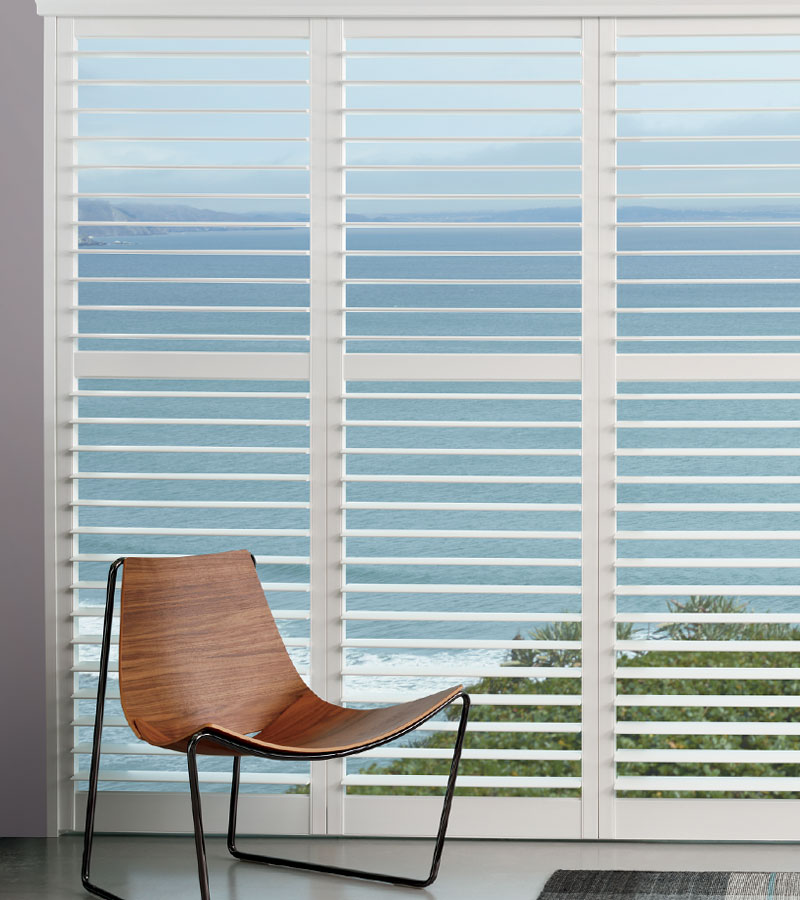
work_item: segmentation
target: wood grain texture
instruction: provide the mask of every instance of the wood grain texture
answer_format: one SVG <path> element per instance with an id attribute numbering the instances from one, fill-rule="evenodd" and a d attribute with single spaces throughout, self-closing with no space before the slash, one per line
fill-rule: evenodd
<path id="1" fill-rule="evenodd" d="M 420 723 L 447 704 L 462 690 L 460 686 L 403 704 L 371 710 L 346 708 L 327 703 L 309 689 L 297 673 L 273 619 L 248 550 L 217 554 L 174 558 L 125 558 L 122 577 L 119 672 L 122 707 L 129 725 L 140 738 L 156 746 L 185 751 L 190 737 L 202 729 L 246 743 L 254 751 L 307 755 L 354 752 L 375 741 L 386 740 Z M 205 740 L 198 745 L 199 753 L 234 756 L 235 752 Z"/>

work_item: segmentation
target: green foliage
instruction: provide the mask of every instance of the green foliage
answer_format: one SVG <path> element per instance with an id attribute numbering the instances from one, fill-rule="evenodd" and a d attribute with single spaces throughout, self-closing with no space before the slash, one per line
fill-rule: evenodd
<path id="1" fill-rule="evenodd" d="M 800 690 L 800 652 L 738 650 L 703 652 L 702 641 L 800 641 L 800 628 L 792 623 L 739 623 L 665 623 L 654 632 L 655 638 L 698 642 L 698 650 L 685 651 L 656 649 L 618 660 L 619 666 L 733 668 L 741 672 L 737 679 L 623 679 L 618 682 L 618 694 L 672 694 L 797 697 Z M 778 706 L 759 708 L 710 706 L 706 707 L 619 707 L 619 721 L 719 722 L 723 723 L 760 722 L 785 723 L 800 722 L 800 708 Z M 798 736 L 787 735 L 678 735 L 623 735 L 618 738 L 619 749 L 734 750 L 754 750 L 771 751 L 800 749 Z M 800 777 L 800 765 L 761 763 L 648 763 L 619 763 L 618 775 L 790 777 Z M 670 612 L 693 613 L 747 613 L 751 611 L 747 604 L 733 598 L 703 596 L 690 598 L 684 605 L 674 600 L 668 604 Z M 688 795 L 677 792 L 624 792 L 621 796 L 676 796 L 749 798 L 758 797 L 797 797 L 792 792 L 706 792 Z M 774 668 L 798 668 L 798 680 L 747 679 L 747 669 Z"/>
<path id="2" fill-rule="evenodd" d="M 670 622 L 662 625 L 655 631 L 654 637 L 676 640 L 796 640 L 800 630 L 797 626 L 783 623 L 702 623 Z M 711 613 L 722 614 L 742 614 L 750 611 L 748 604 L 732 597 L 716 596 L 691 596 L 687 602 L 667 601 L 668 613 L 697 614 Z"/>
<path id="3" fill-rule="evenodd" d="M 525 667 L 580 667 L 580 651 L 565 649 L 512 649 L 505 665 Z M 580 622 L 562 622 L 546 623 L 530 632 L 530 638 L 534 640 L 558 642 L 577 642 L 581 641 L 582 626 Z M 514 640 L 523 640 L 523 636 L 519 632 Z"/>
<path id="4" fill-rule="evenodd" d="M 703 641 L 800 641 L 800 626 L 778 623 L 702 623 L 666 622 L 650 633 L 653 649 L 619 656 L 618 665 L 646 668 L 676 667 L 735 668 L 742 672 L 738 679 L 619 679 L 619 695 L 765 695 L 797 697 L 800 692 L 800 653 L 759 650 L 702 651 Z M 800 737 L 790 735 L 680 735 L 680 722 L 800 722 L 800 707 L 619 707 L 619 721 L 675 722 L 677 734 L 619 735 L 619 749 L 799 750 Z M 625 762 L 618 764 L 619 775 L 800 777 L 800 765 L 761 763 L 675 763 Z M 580 733 L 470 732 L 464 747 L 478 749 L 581 750 Z M 471 722 L 580 723 L 581 707 L 570 705 L 517 705 L 473 706 Z M 580 761 L 468 760 L 463 760 L 460 771 L 462 775 L 579 777 Z M 534 679 L 509 677 L 482 679 L 466 688 L 472 694 L 579 695 L 579 678 Z M 581 665 L 578 651 L 555 648 L 510 650 L 507 666 L 571 667 Z M 668 612 L 741 614 L 751 611 L 747 603 L 724 596 L 694 596 L 684 603 L 669 601 Z M 365 774 L 445 775 L 449 760 L 414 759 L 372 764 L 362 769 Z M 531 640 L 559 642 L 581 640 L 581 623 L 563 622 L 543 625 L 530 631 Z M 797 793 L 737 792 L 636 792 L 623 792 L 622 797 L 799 797 Z M 464 789 L 457 792 L 466 796 L 579 796 L 577 789 Z M 798 680 L 747 679 L 747 668 L 798 667 Z M 365 794 L 441 794 L 443 790 L 414 787 L 354 787 L 349 792 Z M 452 748 L 453 732 L 435 732 L 416 738 L 413 747 Z M 699 647 L 688 650 L 656 649 L 658 640 L 696 641 Z M 635 636 L 631 624 L 618 625 L 618 639 L 628 640 Z M 444 717 L 454 722 L 460 714 L 460 707 L 450 707 Z"/>

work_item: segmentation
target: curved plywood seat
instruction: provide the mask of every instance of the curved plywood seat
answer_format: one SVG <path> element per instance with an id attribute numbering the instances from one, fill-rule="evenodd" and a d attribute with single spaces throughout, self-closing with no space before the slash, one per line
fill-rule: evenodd
<path id="1" fill-rule="evenodd" d="M 247 744 L 251 751 L 310 756 L 357 752 L 366 746 L 392 739 L 431 717 L 462 692 L 459 686 L 394 706 L 368 710 L 340 707 L 322 700 L 299 678 L 266 602 L 250 553 L 243 550 L 211 555 L 176 558 L 126 558 L 123 572 L 120 636 L 120 688 L 123 711 L 133 731 L 143 740 L 161 747 L 185 751 L 192 736 L 202 729 Z M 236 751 L 207 740 L 198 744 L 198 753 L 233 756 Z"/>
<path id="2" fill-rule="evenodd" d="M 366 747 L 390 741 L 423 723 L 459 696 L 462 690 L 460 686 L 408 702 L 392 706 L 366 710 L 341 707 L 325 702 L 309 690 L 290 706 L 269 726 L 253 735 L 244 734 L 213 723 L 206 723 L 178 740 L 171 740 L 143 722 L 138 723 L 139 736 L 151 744 L 185 752 L 193 734 L 198 731 L 209 732 L 247 746 L 251 752 L 284 755 L 295 755 L 311 759 L 316 755 L 323 757 L 358 752 Z M 240 755 L 247 752 L 225 747 L 208 740 L 200 740 L 197 753 L 209 755 Z"/>

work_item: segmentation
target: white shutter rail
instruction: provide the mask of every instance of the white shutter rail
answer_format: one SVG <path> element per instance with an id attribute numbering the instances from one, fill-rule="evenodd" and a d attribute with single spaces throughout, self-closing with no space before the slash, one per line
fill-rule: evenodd
<path id="1" fill-rule="evenodd" d="M 800 22 L 785 20 L 776 32 L 766 21 L 708 20 L 693 22 L 619 20 L 617 24 L 616 62 L 617 182 L 616 308 L 618 361 L 616 466 L 617 837 L 638 837 L 645 816 L 655 837 L 685 837 L 681 822 L 702 819 L 714 798 L 737 804 L 719 834 L 732 839 L 755 834 L 752 823 L 760 802 L 797 796 L 800 719 L 797 712 L 800 573 L 797 482 L 794 462 L 800 430 L 797 353 L 800 348 L 800 307 L 797 303 L 800 222 L 796 210 L 796 152 L 800 139 L 791 68 L 800 60 Z M 777 814 L 768 833 L 788 837 L 790 824 Z"/>

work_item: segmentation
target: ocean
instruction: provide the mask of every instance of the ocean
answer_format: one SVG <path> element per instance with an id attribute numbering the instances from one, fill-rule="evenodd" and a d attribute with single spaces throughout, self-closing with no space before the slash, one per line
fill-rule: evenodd
<path id="1" fill-rule="evenodd" d="M 284 505 L 263 509 L 116 507 L 80 507 L 79 525 L 91 528 L 285 529 L 289 536 L 80 534 L 80 554 L 207 553 L 240 547 L 288 561 L 258 567 L 263 581 L 300 586 L 307 581 L 308 538 L 290 533 L 307 527 L 308 483 L 290 478 L 307 474 L 307 446 L 305 383 L 220 380 L 211 371 L 203 381 L 84 379 L 81 391 L 287 393 L 286 397 L 81 396 L 80 417 L 298 421 L 294 425 L 142 425 L 102 422 L 79 425 L 80 446 L 186 446 L 186 452 L 80 452 L 81 472 L 285 475 L 282 481 L 82 479 L 81 499 L 245 501 Z M 348 475 L 546 477 L 557 481 L 540 483 L 356 481 L 347 484 L 347 502 L 377 505 L 443 503 L 525 504 L 525 509 L 446 510 L 359 508 L 347 511 L 347 528 L 579 532 L 580 385 L 574 382 L 505 383 L 499 370 L 497 382 L 361 382 L 348 385 L 348 419 L 385 424 L 348 427 L 350 451 L 395 447 L 392 456 L 348 453 Z M 349 228 L 347 270 L 348 284 L 348 353 L 580 353 L 580 285 L 518 285 L 520 279 L 579 279 L 580 228 L 492 228 L 475 227 Z M 625 455 L 623 451 L 667 448 L 693 450 L 800 449 L 800 364 L 796 382 L 761 382 L 756 371 L 743 371 L 741 382 L 633 382 L 619 386 L 618 475 L 628 478 L 673 477 L 678 483 L 620 483 L 619 531 L 800 531 L 800 482 L 727 483 L 726 477 L 796 478 L 800 457 L 788 455 Z M 664 279 L 665 284 L 619 285 L 620 353 L 790 353 L 800 351 L 800 301 L 796 284 L 743 282 L 800 277 L 800 253 L 761 255 L 732 251 L 797 249 L 800 227 L 621 227 L 620 250 L 642 253 L 619 258 L 619 279 Z M 580 611 L 579 541 L 573 537 L 519 538 L 428 537 L 348 537 L 348 583 L 375 586 L 348 595 L 348 609 L 575 613 Z M 98 282 L 79 285 L 81 350 L 304 352 L 308 345 L 307 284 Z M 767 586 L 800 587 L 800 540 L 677 540 L 664 537 L 619 541 L 620 559 L 685 560 L 685 564 L 618 568 L 620 612 L 664 612 L 667 600 L 685 600 L 695 584 L 722 586 L 756 611 L 800 612 L 797 595 L 770 594 Z M 308 278 L 308 229 L 256 227 L 84 238 L 78 275 L 93 278 Z M 451 677 L 414 676 L 413 668 L 436 665 L 467 670 L 504 663 L 508 650 L 346 650 L 347 666 L 398 668 L 409 675 L 345 677 L 348 690 L 382 689 L 420 694 L 451 684 Z M 509 640 L 535 626 L 511 622 L 378 622 L 349 622 L 350 637 Z M 481 584 L 554 586 L 553 594 L 446 592 L 440 586 Z M 97 310 L 92 307 L 141 305 L 172 307 L 235 306 L 238 312 Z M 307 609 L 306 593 L 278 589 L 268 599 L 276 609 Z M 380 279 L 455 279 L 493 279 L 508 284 L 381 284 Z M 119 755 L 104 758 L 106 769 L 144 769 L 144 758 Z M 424 556 L 483 559 L 483 565 L 424 565 Z M 563 565 L 491 565 L 490 557 L 562 561 Z M 104 580 L 106 563 L 80 563 L 80 580 Z M 308 637 L 306 620 L 282 621 L 285 638 Z M 490 256 L 491 249 L 564 253 L 560 256 Z M 719 509 L 720 504 L 785 504 L 785 510 Z M 151 757 L 152 765 L 166 771 L 182 769 L 181 757 Z M 640 508 L 665 504 L 708 504 L 709 511 Z M 385 565 L 368 557 L 422 557 L 417 564 Z M 437 593 L 402 592 L 405 584 L 439 585 Z M 100 604 L 100 591 L 81 590 L 80 604 Z M 305 771 L 303 764 L 270 764 L 267 771 Z M 502 448 L 541 451 L 530 455 L 492 456 Z M 151 334 L 146 340 L 103 338 L 102 334 Z M 141 789 L 133 782 L 104 782 L 104 789 Z M 679 483 L 686 475 L 720 478 L 712 483 Z M 300 669 L 308 664 L 305 647 L 291 650 Z M 654 596 L 649 588 L 675 584 L 677 592 Z M 228 770 L 227 761 L 208 759 L 207 771 Z M 285 785 L 244 785 L 244 790 L 286 790 Z M 191 452 L 197 448 L 236 447 L 242 452 Z M 282 312 L 247 312 L 260 304 L 282 307 Z M 81 660 L 98 659 L 96 647 L 83 646 Z M 681 255 L 681 251 L 722 250 L 726 255 Z M 690 279 L 722 279 L 733 284 L 680 283 Z M 724 563 L 751 557 L 764 561 L 758 565 Z M 265 445 L 287 452 L 263 454 L 250 452 Z M 81 713 L 92 714 L 93 701 L 79 701 Z M 645 255 L 648 250 L 675 250 L 675 255 Z M 679 306 L 695 306 L 699 312 L 669 312 Z M 249 250 L 274 250 L 274 255 L 246 255 Z M 149 789 L 176 789 L 172 783 L 155 783 Z M 449 450 L 452 455 L 424 454 L 425 449 Z M 98 621 L 86 620 L 81 627 L 97 631 Z M 379 255 L 389 247 L 408 256 Z M 91 729 L 80 728 L 80 740 L 90 740 Z M 691 565 L 718 558 L 719 566 Z M 267 340 L 236 340 L 263 333 Z M 409 426 L 408 421 L 452 424 Z M 469 428 L 478 421 L 503 425 Z"/>

